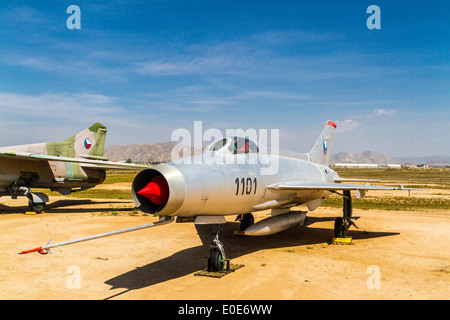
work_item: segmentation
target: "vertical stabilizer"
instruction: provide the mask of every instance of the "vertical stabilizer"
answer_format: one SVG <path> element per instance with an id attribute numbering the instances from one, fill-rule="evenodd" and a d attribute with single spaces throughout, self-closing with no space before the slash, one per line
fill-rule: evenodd
<path id="1" fill-rule="evenodd" d="M 328 121 L 326 125 L 311 151 L 308 154 L 310 158 L 310 161 L 319 164 L 328 166 L 330 163 L 331 153 L 334 141 L 334 137 L 337 126 L 334 121 Z"/>
<path id="2" fill-rule="evenodd" d="M 48 155 L 69 157 L 74 158 L 78 158 L 80 157 L 94 159 L 104 159 L 103 157 L 107 128 L 99 123 L 95 123 L 94 125 L 81 131 L 73 136 L 63 141 L 57 142 L 51 142 L 46 144 L 47 153 Z"/>

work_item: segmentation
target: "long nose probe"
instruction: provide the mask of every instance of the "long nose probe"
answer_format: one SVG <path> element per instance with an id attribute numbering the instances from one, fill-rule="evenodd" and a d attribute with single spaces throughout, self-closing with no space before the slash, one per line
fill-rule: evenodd
<path id="1" fill-rule="evenodd" d="M 56 247 L 68 245 L 80 242 L 88 241 L 96 239 L 115 235 L 139 230 L 158 226 L 162 225 L 167 224 L 173 221 L 175 219 L 172 217 L 160 217 L 160 220 L 156 222 L 142 225 L 114 231 L 99 234 L 85 237 L 67 241 L 54 244 L 50 244 L 51 238 L 45 246 L 38 247 L 33 249 L 22 251 L 18 253 L 19 255 L 26 254 L 34 252 L 37 252 L 44 255 L 50 252 L 51 253 L 50 249 Z"/>

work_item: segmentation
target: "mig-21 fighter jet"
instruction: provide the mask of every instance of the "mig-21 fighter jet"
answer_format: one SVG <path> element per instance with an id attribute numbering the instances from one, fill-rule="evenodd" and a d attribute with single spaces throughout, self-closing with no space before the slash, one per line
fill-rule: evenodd
<path id="1" fill-rule="evenodd" d="M 49 200 L 48 196 L 41 192 L 33 192 L 31 188 L 43 188 L 58 192 L 63 195 L 68 195 L 73 192 L 85 190 L 96 186 L 104 181 L 106 176 L 106 169 L 143 169 L 148 167 L 132 164 L 109 161 L 103 155 L 107 128 L 98 122 L 64 141 L 0 147 L 0 196 L 11 196 L 14 200 L 19 196 L 26 196 L 29 200 L 29 208 L 39 213 L 45 209 L 45 205 Z"/>

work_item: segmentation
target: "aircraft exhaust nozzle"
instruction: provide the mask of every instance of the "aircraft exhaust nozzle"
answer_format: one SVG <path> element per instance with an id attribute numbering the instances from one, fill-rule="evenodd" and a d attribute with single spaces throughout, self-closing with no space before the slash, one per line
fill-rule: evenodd
<path id="1" fill-rule="evenodd" d="M 267 218 L 256 223 L 250 226 L 243 231 L 243 234 L 247 236 L 264 236 L 274 234 L 288 229 L 303 222 L 306 217 L 306 212 L 288 212 L 280 215 Z"/>
<path id="2" fill-rule="evenodd" d="M 132 185 L 132 198 L 137 208 L 144 212 L 153 214 L 157 213 L 162 216 L 165 215 L 172 215 L 180 208 L 184 201 L 185 189 L 185 181 L 180 171 L 176 168 L 168 164 L 161 164 L 142 171 L 136 175 Z"/>

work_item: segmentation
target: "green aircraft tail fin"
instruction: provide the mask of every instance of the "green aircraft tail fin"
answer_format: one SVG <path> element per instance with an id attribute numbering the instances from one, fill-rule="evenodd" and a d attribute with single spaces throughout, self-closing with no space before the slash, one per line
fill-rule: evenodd
<path id="1" fill-rule="evenodd" d="M 48 155 L 69 157 L 76 158 L 80 157 L 84 158 L 100 160 L 108 160 L 103 157 L 107 128 L 99 123 L 95 123 L 95 124 L 83 130 L 71 137 L 63 141 L 57 142 L 51 142 L 46 145 Z"/>

